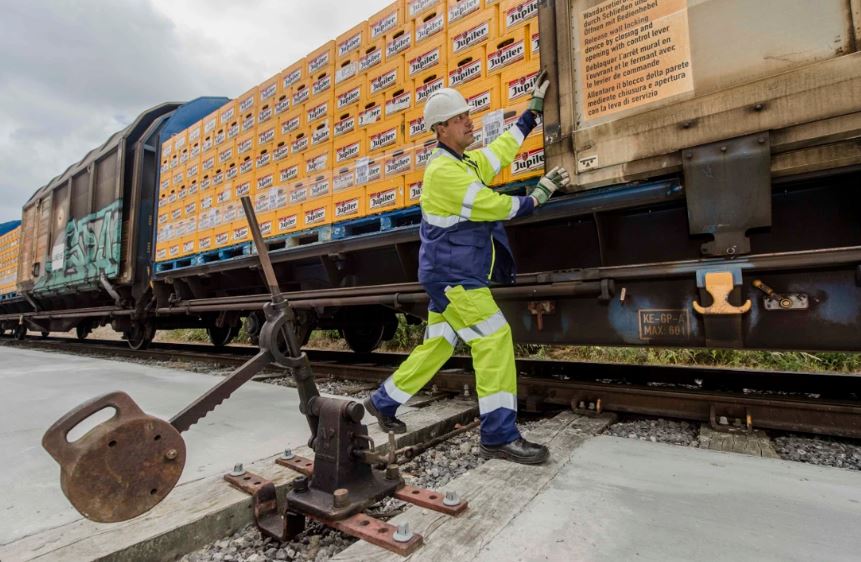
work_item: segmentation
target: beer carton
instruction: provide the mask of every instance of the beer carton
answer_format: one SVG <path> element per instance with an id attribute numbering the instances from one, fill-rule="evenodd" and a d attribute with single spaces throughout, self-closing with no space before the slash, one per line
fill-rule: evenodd
<path id="1" fill-rule="evenodd" d="M 366 200 L 364 187 L 352 187 L 335 193 L 332 198 L 333 206 L 333 222 L 337 222 L 359 218 L 365 216 L 365 204 Z"/>
<path id="2" fill-rule="evenodd" d="M 368 21 L 363 21 L 335 38 L 335 44 L 336 48 L 335 59 L 336 64 L 340 67 L 340 63 L 345 60 L 351 58 L 356 61 L 356 55 L 361 52 L 362 48 L 366 43 L 368 39 Z"/>
<path id="3" fill-rule="evenodd" d="M 302 222 L 302 229 L 314 228 L 332 223 L 333 214 L 332 203 L 332 195 L 304 203 L 302 206 L 302 214 L 301 218 Z"/>
<path id="4" fill-rule="evenodd" d="M 403 115 L 399 115 L 393 118 L 386 119 L 367 128 L 367 133 L 366 150 L 369 155 L 381 152 L 398 146 L 402 146 L 404 142 L 403 129 Z"/>
<path id="5" fill-rule="evenodd" d="M 539 5 L 539 0 L 505 0 L 500 3 L 499 12 L 499 33 L 505 36 L 515 29 L 526 27 L 532 22 L 537 22 Z"/>
<path id="6" fill-rule="evenodd" d="M 424 102 L 435 92 L 446 87 L 447 71 L 441 66 L 429 70 L 416 76 L 413 82 L 414 94 L 414 103 L 415 107 L 423 107 Z"/>
<path id="7" fill-rule="evenodd" d="M 487 48 L 487 61 L 486 66 L 488 75 L 498 74 L 504 70 L 516 66 L 527 66 L 529 57 L 528 26 L 522 26 L 498 37 L 490 42 Z"/>
<path id="8" fill-rule="evenodd" d="M 404 113 L 413 107 L 413 91 L 412 84 L 408 81 L 405 85 L 399 88 L 390 90 L 385 94 L 384 118 L 388 120 Z"/>
<path id="9" fill-rule="evenodd" d="M 365 199 L 366 203 L 365 206 L 367 215 L 372 215 L 403 208 L 405 204 L 404 189 L 404 179 L 402 175 L 397 177 L 387 178 L 367 185 Z"/>
<path id="10" fill-rule="evenodd" d="M 448 87 L 456 88 L 460 88 L 469 82 L 476 80 L 482 80 L 487 77 L 486 56 L 486 49 L 485 45 L 481 45 L 468 51 L 460 53 L 455 59 L 449 59 L 449 69 L 447 83 Z"/>
<path id="11" fill-rule="evenodd" d="M 446 37 L 446 15 L 445 8 L 442 1 L 436 0 L 436 6 L 431 6 L 431 9 L 415 19 L 414 24 L 414 42 L 415 46 L 420 46 L 425 42 L 433 38 Z"/>
<path id="12" fill-rule="evenodd" d="M 452 26 L 457 23 L 470 16 L 477 13 L 485 8 L 484 0 L 447 0 L 447 25 Z"/>
<path id="13" fill-rule="evenodd" d="M 463 54 L 481 45 L 485 45 L 497 37 L 498 29 L 497 14 L 495 10 L 483 10 L 448 28 L 448 58 L 450 66 L 452 61 L 460 59 Z"/>
<path id="14" fill-rule="evenodd" d="M 325 69 L 335 65 L 335 40 L 330 40 L 310 53 L 305 57 L 307 76 L 313 76 Z"/>
<path id="15" fill-rule="evenodd" d="M 404 58 L 401 54 L 390 59 L 384 64 L 368 72 L 367 79 L 367 99 L 371 99 L 375 96 L 383 93 L 390 89 L 398 87 L 405 82 L 405 71 Z"/>
<path id="16" fill-rule="evenodd" d="M 368 24 L 368 41 L 374 41 L 384 37 L 406 21 L 402 1 L 398 0 L 370 17 L 367 22 Z"/>
<path id="17" fill-rule="evenodd" d="M 444 33 L 428 40 L 411 49 L 405 54 L 406 72 L 408 78 L 413 79 L 422 74 L 429 72 L 437 72 L 443 75 L 446 68 L 447 59 L 446 40 Z"/>

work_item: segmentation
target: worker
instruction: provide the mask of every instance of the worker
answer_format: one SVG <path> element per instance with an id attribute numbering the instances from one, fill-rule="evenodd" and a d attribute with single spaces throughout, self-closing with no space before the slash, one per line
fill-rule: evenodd
<path id="1" fill-rule="evenodd" d="M 502 221 L 525 216 L 547 201 L 553 192 L 569 183 L 569 174 L 558 166 L 540 179 L 529 195 L 517 196 L 502 194 L 488 187 L 496 175 L 512 162 L 525 138 L 536 126 L 536 118 L 543 113 L 544 98 L 549 84 L 543 71 L 536 79 L 528 106 L 514 126 L 481 150 L 466 150 L 475 140 L 469 105 L 456 89 L 444 88 L 431 95 L 424 108 L 424 123 L 435 133 L 438 143 L 426 166 L 420 203 L 422 214 L 420 229 L 419 281 L 430 296 L 428 319 L 424 342 L 415 349 L 394 374 L 363 402 L 366 409 L 385 431 L 406 432 L 406 425 L 395 416 L 397 408 L 425 386 L 451 356 L 459 338 L 470 348 L 475 373 L 481 423 L 480 438 L 482 455 L 488 458 L 500 458 L 526 464 L 540 464 L 550 456 L 546 446 L 529 442 L 522 437 L 516 426 L 517 390 L 515 359 L 511 328 L 494 301 L 489 288 L 490 283 L 514 284 L 515 265 Z"/>

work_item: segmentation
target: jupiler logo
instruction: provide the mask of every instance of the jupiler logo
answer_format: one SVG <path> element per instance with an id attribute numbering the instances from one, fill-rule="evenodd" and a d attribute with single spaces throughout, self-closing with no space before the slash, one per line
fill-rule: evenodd
<path id="1" fill-rule="evenodd" d="M 510 28 L 532 17 L 537 16 L 538 10 L 538 0 L 529 0 L 513 8 L 512 8 L 506 12 L 506 28 Z"/>
<path id="2" fill-rule="evenodd" d="M 321 155 L 311 159 L 307 161 L 306 166 L 306 171 L 309 173 L 315 172 L 324 169 L 326 166 L 327 157 L 325 155 Z"/>
<path id="3" fill-rule="evenodd" d="M 396 137 L 397 133 L 396 129 L 391 129 L 386 131 L 385 131 L 371 137 L 370 150 L 376 150 L 392 144 L 396 141 Z"/>
<path id="4" fill-rule="evenodd" d="M 411 46 L 411 35 L 407 32 L 400 36 L 395 38 L 387 44 L 387 57 L 392 57 L 407 49 Z"/>
<path id="5" fill-rule="evenodd" d="M 273 83 L 264 88 L 260 93 L 261 100 L 267 99 L 275 94 L 277 90 L 277 84 Z"/>
<path id="6" fill-rule="evenodd" d="M 201 250 L 206 249 L 210 247 L 211 245 L 211 238 L 207 237 L 205 238 L 201 238 L 199 241 L 199 246 Z"/>
<path id="7" fill-rule="evenodd" d="M 478 113 L 490 107 L 491 103 L 491 95 L 490 91 L 486 91 L 474 96 L 468 98 L 467 103 L 472 108 L 470 112 Z"/>
<path id="8" fill-rule="evenodd" d="M 253 140 L 249 138 L 248 139 L 244 139 L 239 143 L 237 145 L 237 152 L 240 154 L 244 153 L 248 151 L 252 148 L 253 144 Z M 229 149 L 225 151 L 225 152 L 229 152 Z"/>
<path id="9" fill-rule="evenodd" d="M 285 111 L 289 110 L 290 104 L 289 99 L 285 97 L 277 102 L 275 109 L 275 113 L 278 114 L 282 113 Z"/>
<path id="10" fill-rule="evenodd" d="M 418 56 L 409 61 L 410 69 L 410 74 L 411 76 L 427 69 L 439 63 L 440 61 L 440 48 L 436 48 L 428 52 Z"/>
<path id="11" fill-rule="evenodd" d="M 240 168 L 240 173 L 244 174 L 245 173 L 250 172 L 253 168 L 253 161 L 249 158 L 241 163 Z"/>
<path id="12" fill-rule="evenodd" d="M 236 187 L 236 195 L 238 199 L 250 193 L 251 183 L 246 181 Z"/>
<path id="13" fill-rule="evenodd" d="M 330 135 L 329 134 L 330 130 L 326 121 L 325 123 L 316 129 L 313 133 L 311 142 L 316 145 L 324 142 L 328 141 Z"/>
<path id="14" fill-rule="evenodd" d="M 371 85 L 371 93 L 376 93 L 386 89 L 395 83 L 397 78 L 397 70 L 395 69 L 373 79 Z"/>
<path id="15" fill-rule="evenodd" d="M 312 59 L 309 63 L 309 68 L 310 72 L 314 72 L 321 68 L 326 67 L 329 63 L 329 52 L 325 52 Z"/>
<path id="16" fill-rule="evenodd" d="M 239 170 L 235 165 L 231 165 L 231 166 L 226 173 L 227 180 L 228 179 L 233 179 L 238 175 L 239 171 Z"/>
<path id="17" fill-rule="evenodd" d="M 307 194 L 307 188 L 303 187 L 294 187 L 290 194 L 290 198 L 291 204 L 293 204 L 305 201 Z"/>
<path id="18" fill-rule="evenodd" d="M 361 44 L 361 33 L 357 33 L 357 34 L 347 39 L 339 44 L 339 56 L 343 56 L 359 48 Z"/>
<path id="19" fill-rule="evenodd" d="M 421 195 L 422 184 L 423 183 L 419 182 L 408 185 L 409 193 L 409 200 L 414 201 L 419 200 Z"/>
<path id="20" fill-rule="evenodd" d="M 307 88 L 303 88 L 295 93 L 293 97 L 293 104 L 298 105 L 302 103 L 307 100 L 309 96 L 309 92 Z"/>
<path id="21" fill-rule="evenodd" d="M 397 13 L 393 13 L 376 22 L 371 24 L 371 38 L 375 39 L 386 32 L 394 28 L 397 23 Z"/>
<path id="22" fill-rule="evenodd" d="M 183 244 L 183 248 L 184 252 L 189 253 L 193 252 L 194 246 L 194 241 L 193 240 L 189 241 L 188 241 Z"/>
<path id="23" fill-rule="evenodd" d="M 425 124 L 423 117 L 419 117 L 409 122 L 409 133 L 410 137 L 418 136 L 426 132 Z"/>
<path id="24" fill-rule="evenodd" d="M 246 98 L 240 102 L 240 112 L 244 112 L 254 105 L 254 97 L 252 96 L 248 96 L 250 97 Z"/>
<path id="25" fill-rule="evenodd" d="M 296 140 L 292 143 L 292 150 L 294 153 L 302 151 L 306 149 L 308 145 L 308 137 L 303 137 Z"/>
<path id="26" fill-rule="evenodd" d="M 294 228 L 297 224 L 297 216 L 295 215 L 284 217 L 279 217 L 279 230 L 283 231 Z"/>
<path id="27" fill-rule="evenodd" d="M 248 227 L 240 227 L 242 228 L 235 229 L 233 233 L 233 240 L 236 241 L 245 239 L 248 235 Z"/>
<path id="28" fill-rule="evenodd" d="M 272 117 L 273 113 L 271 107 L 265 106 L 267 107 L 262 108 L 258 115 L 258 123 L 262 123 Z"/>
<path id="29" fill-rule="evenodd" d="M 225 244 L 229 241 L 229 237 L 228 233 L 218 233 L 216 236 L 216 244 L 221 245 L 221 244 Z"/>
<path id="30" fill-rule="evenodd" d="M 322 92 L 323 92 L 331 86 L 331 77 L 327 74 L 326 76 L 322 77 L 313 84 L 312 88 L 314 96 Z"/>
<path id="31" fill-rule="evenodd" d="M 359 100 L 361 92 L 361 87 L 356 87 L 338 96 L 337 103 L 337 108 L 340 109 L 351 105 L 355 103 Z"/>
<path id="32" fill-rule="evenodd" d="M 278 161 L 288 156 L 289 154 L 289 147 L 285 144 L 276 147 L 274 154 L 274 161 Z"/>
<path id="33" fill-rule="evenodd" d="M 282 134 L 291 132 L 299 128 L 299 117 L 295 117 L 291 119 L 282 123 L 281 130 Z"/>
<path id="34" fill-rule="evenodd" d="M 348 188 L 352 186 L 354 182 L 353 183 L 354 174 L 352 170 L 349 169 L 338 172 L 334 179 L 334 187 L 336 190 L 340 190 Z"/>
<path id="35" fill-rule="evenodd" d="M 371 195 L 369 202 L 369 206 L 371 209 L 375 209 L 392 205 L 396 202 L 396 190 L 390 190 L 382 192 Z"/>
<path id="36" fill-rule="evenodd" d="M 263 223 L 260 226 L 261 233 L 264 237 L 265 236 L 271 233 L 272 229 L 272 221 L 268 221 Z"/>
<path id="37" fill-rule="evenodd" d="M 310 122 L 325 116 L 328 110 L 328 103 L 326 102 L 312 108 L 308 110 L 307 115 L 309 123 Z"/>
<path id="38" fill-rule="evenodd" d="M 358 155 L 360 147 L 360 142 L 356 142 L 349 145 L 342 147 L 337 150 L 336 157 L 336 162 L 342 162 L 354 158 Z"/>
<path id="39" fill-rule="evenodd" d="M 387 102 L 386 107 L 386 111 L 387 117 L 392 114 L 409 108 L 411 104 L 411 94 L 408 92 L 407 92 Z"/>
<path id="40" fill-rule="evenodd" d="M 543 167 L 544 163 L 544 149 L 540 148 L 518 156 L 512 164 L 511 169 L 512 174 L 518 174 Z"/>
<path id="41" fill-rule="evenodd" d="M 207 120 L 204 125 L 204 133 L 208 133 L 215 129 L 216 125 L 216 120 L 217 119 L 214 118 Z"/>
<path id="42" fill-rule="evenodd" d="M 483 23 L 458 35 L 453 38 L 453 52 L 459 52 L 475 45 L 485 40 L 489 37 L 490 26 L 488 21 Z"/>
<path id="43" fill-rule="evenodd" d="M 449 24 L 454 22 L 477 10 L 480 5 L 480 0 L 465 0 L 449 8 Z"/>
<path id="44" fill-rule="evenodd" d="M 221 114 L 221 123 L 224 124 L 234 117 L 233 116 L 235 111 L 233 107 L 231 107 Z"/>
<path id="45" fill-rule="evenodd" d="M 265 153 L 260 154 L 256 160 L 256 167 L 260 168 L 260 167 L 264 166 L 269 163 L 271 157 L 269 153 L 265 151 Z"/>
<path id="46" fill-rule="evenodd" d="M 538 53 L 540 49 L 540 33 L 536 33 L 531 35 L 531 49 L 532 53 Z"/>
<path id="47" fill-rule="evenodd" d="M 312 210 L 306 211 L 305 216 L 305 224 L 308 225 L 317 223 L 321 222 L 325 220 L 325 208 L 318 208 Z"/>
<path id="48" fill-rule="evenodd" d="M 460 85 L 478 77 L 481 75 L 482 61 L 479 59 L 458 68 L 449 73 L 449 85 L 453 87 Z"/>
<path id="49" fill-rule="evenodd" d="M 530 93 L 538 76 L 538 72 L 535 72 L 526 76 L 510 81 L 507 86 L 508 88 L 508 99 L 512 100 Z"/>
<path id="50" fill-rule="evenodd" d="M 410 17 L 413 18 L 428 8 L 434 5 L 440 1 L 438 0 L 413 0 L 409 5 L 409 9 Z"/>
<path id="51" fill-rule="evenodd" d="M 503 48 L 488 55 L 488 70 L 492 71 L 517 61 L 522 60 L 525 56 L 525 44 L 522 40 Z"/>
<path id="52" fill-rule="evenodd" d="M 359 206 L 359 199 L 351 199 L 351 200 L 339 202 L 338 203 L 335 208 L 335 214 L 337 217 L 346 216 L 357 213 Z"/>
<path id="53" fill-rule="evenodd" d="M 284 88 L 290 87 L 301 79 L 301 69 L 296 69 L 284 77 L 283 84 Z"/>
<path id="54" fill-rule="evenodd" d="M 254 127 L 255 122 L 253 114 L 252 114 L 245 117 L 242 122 L 242 128 L 243 132 L 250 130 Z"/>
<path id="55" fill-rule="evenodd" d="M 220 162 L 224 162 L 231 159 L 233 155 L 233 151 L 232 148 L 228 148 L 220 153 Z"/>
<path id="56" fill-rule="evenodd" d="M 364 126 L 375 123 L 379 120 L 382 114 L 382 106 L 376 106 L 362 113 L 359 118 L 360 126 Z"/>
<path id="57" fill-rule="evenodd" d="M 437 17 L 423 24 L 423 25 L 416 29 L 416 42 L 421 41 L 430 37 L 443 29 L 444 25 L 443 17 L 441 15 Z"/>
<path id="58" fill-rule="evenodd" d="M 335 125 L 334 130 L 334 135 L 337 136 L 348 133 L 354 130 L 355 124 L 355 117 L 350 117 L 339 122 Z"/>
<path id="59" fill-rule="evenodd" d="M 359 72 L 364 72 L 382 62 L 382 51 L 376 50 L 361 58 L 359 62 Z"/>
<path id="60" fill-rule="evenodd" d="M 284 169 L 280 171 L 279 176 L 281 182 L 289 181 L 297 178 L 298 174 L 298 166 L 294 165 Z"/>
<path id="61" fill-rule="evenodd" d="M 443 82 L 442 77 L 431 82 L 425 84 L 416 89 L 416 103 L 424 102 L 429 96 L 443 87 Z"/>
<path id="62" fill-rule="evenodd" d="M 239 134 L 239 127 L 238 123 L 234 122 L 232 122 L 229 126 L 227 130 L 227 132 L 228 138 L 232 138 Z"/>
<path id="63" fill-rule="evenodd" d="M 410 154 L 400 154 L 390 159 L 386 164 L 385 172 L 387 176 L 391 175 L 395 175 L 409 170 L 411 159 Z"/>
<path id="64" fill-rule="evenodd" d="M 258 142 L 261 144 L 265 144 L 272 141 L 274 139 L 275 133 L 274 127 L 261 132 L 258 136 Z"/>
<path id="65" fill-rule="evenodd" d="M 311 189 L 311 197 L 318 197 L 326 195 L 329 193 L 329 184 L 327 180 L 323 180 L 312 184 Z"/>
<path id="66" fill-rule="evenodd" d="M 273 185 L 274 179 L 272 174 L 268 174 L 264 176 L 257 179 L 257 189 L 265 189 L 270 187 Z"/>

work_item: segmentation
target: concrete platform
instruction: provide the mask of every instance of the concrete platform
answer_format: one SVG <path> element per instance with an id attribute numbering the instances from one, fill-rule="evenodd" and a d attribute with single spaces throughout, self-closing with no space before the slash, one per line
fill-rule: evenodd
<path id="1" fill-rule="evenodd" d="M 390 522 L 410 522 L 411 529 L 424 535 L 426 544 L 407 559 L 425 561 L 444 559 L 498 561 L 568 560 L 589 561 L 754 560 L 761 561 L 858 560 L 861 552 L 861 473 L 773 459 L 600 436 L 579 440 L 571 428 L 582 422 L 569 418 L 569 428 L 541 435 L 551 446 L 554 461 L 543 467 L 524 467 L 493 460 L 449 485 L 470 500 L 470 510 L 460 518 L 448 518 L 413 508 Z M 369 545 L 358 542 L 340 554 L 338 560 L 404 560 Z"/>
<path id="2" fill-rule="evenodd" d="M 167 419 L 220 380 L 211 376 L 122 362 L 0 347 L 0 446 L 4 452 L 4 464 L 0 476 L 0 560 L 162 560 L 178 556 L 234 532 L 251 521 L 250 498 L 224 484 L 221 476 L 237 462 L 243 462 L 248 469 L 273 480 L 281 487 L 298 475 L 273 463 L 278 453 L 288 446 L 311 458 L 314 454 L 303 446 L 309 436 L 307 423 L 299 410 L 296 389 L 255 382 L 247 383 L 206 418 L 183 434 L 189 455 L 180 483 L 168 497 L 150 512 L 128 522 L 98 525 L 79 516 L 60 491 L 59 467 L 41 447 L 41 437 L 50 424 L 78 403 L 113 390 L 123 390 L 133 397 L 145 412 Z M 421 409 L 406 408 L 403 417 L 412 430 L 399 438 L 399 446 L 412 444 L 448 430 L 453 423 L 471 420 L 478 412 L 474 402 L 449 401 Z M 369 423 L 369 432 L 377 443 L 385 442 L 383 433 Z"/>
<path id="3" fill-rule="evenodd" d="M 4 347 L 0 352 L 0 447 L 6 454 L 0 477 L 4 505 L 0 509 L 0 545 L 80 518 L 59 489 L 59 465 L 41 448 L 41 438 L 47 428 L 68 410 L 90 398 L 115 390 L 126 391 L 148 414 L 167 419 L 220 380 L 211 376 L 143 365 Z M 307 425 L 298 410 L 298 398 L 295 390 L 261 383 L 248 383 L 226 402 L 185 433 L 188 456 L 180 484 L 229 470 L 235 462 L 262 458 L 286 447 L 299 447 L 308 437 Z"/>

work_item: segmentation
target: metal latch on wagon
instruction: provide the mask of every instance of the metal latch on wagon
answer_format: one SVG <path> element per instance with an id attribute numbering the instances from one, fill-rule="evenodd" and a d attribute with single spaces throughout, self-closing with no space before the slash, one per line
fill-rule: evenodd
<path id="1" fill-rule="evenodd" d="M 740 268 L 730 270 L 703 270 L 697 271 L 697 286 L 702 294 L 703 290 L 711 296 L 712 303 L 706 307 L 696 301 L 692 303 L 694 310 L 703 316 L 722 315 L 740 315 L 749 311 L 752 305 L 749 299 L 739 305 L 730 304 L 731 293 L 742 283 Z"/>

